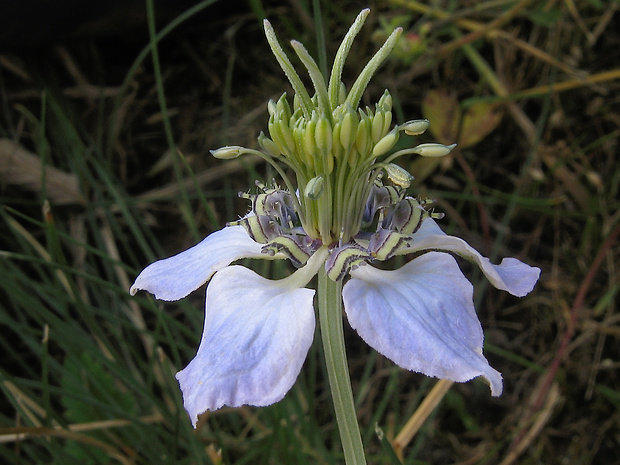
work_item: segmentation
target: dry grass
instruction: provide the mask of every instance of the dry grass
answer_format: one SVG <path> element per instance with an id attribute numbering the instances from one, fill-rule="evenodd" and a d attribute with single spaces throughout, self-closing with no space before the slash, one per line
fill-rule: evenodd
<path id="1" fill-rule="evenodd" d="M 258 159 L 224 163 L 207 156 L 208 150 L 227 144 L 251 146 L 267 124 L 266 101 L 280 94 L 286 83 L 263 38 L 257 11 L 264 9 L 283 38 L 299 38 L 316 55 L 313 15 L 303 1 L 254 3 L 238 12 L 216 4 L 168 34 L 158 46 L 167 110 L 162 113 L 151 57 L 134 61 L 148 41 L 145 25 L 129 34 L 41 44 L 36 51 L 15 48 L 0 56 L 2 107 L 0 151 L 0 269 L 0 318 L 5 356 L 0 371 L 4 399 L 0 401 L 0 453 L 15 463 L 338 463 L 337 441 L 317 347 L 313 349 L 297 386 L 280 405 L 265 409 L 224 410 L 207 416 L 195 434 L 189 429 L 172 373 L 192 357 L 201 321 L 200 296 L 184 304 L 160 306 L 148 298 L 131 299 L 125 293 L 137 270 L 153 259 L 181 250 L 247 209 L 235 193 L 273 175 Z M 582 0 L 438 2 L 435 8 L 410 0 L 378 1 L 345 70 L 350 79 L 393 25 L 403 25 L 406 31 L 396 56 L 379 72 L 368 92 L 370 102 L 387 87 L 395 97 L 397 121 L 425 116 L 433 122 L 430 139 L 460 144 L 450 159 L 406 162 L 416 181 L 415 189 L 438 199 L 437 209 L 447 213 L 443 225 L 492 257 L 515 256 L 544 270 L 534 293 L 518 300 L 487 287 L 476 273 L 468 274 L 477 286 L 477 306 L 486 334 L 486 355 L 505 378 L 504 396 L 491 399 L 483 383 L 475 382 L 432 391 L 435 381 L 397 368 L 365 347 L 350 330 L 347 342 L 363 433 L 371 463 L 388 463 L 394 452 L 405 464 L 599 464 L 620 462 L 620 370 L 618 297 L 620 166 L 617 162 L 620 133 L 620 3 Z M 329 57 L 359 6 L 340 0 L 323 4 Z M 429 391 L 439 406 L 405 427 L 418 431 L 413 437 L 402 430 Z M 166 138 L 163 122 L 168 120 L 171 132 Z"/>

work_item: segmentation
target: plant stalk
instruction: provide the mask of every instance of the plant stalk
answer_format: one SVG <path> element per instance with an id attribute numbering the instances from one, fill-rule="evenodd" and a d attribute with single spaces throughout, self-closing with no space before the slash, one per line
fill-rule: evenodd
<path id="1" fill-rule="evenodd" d="M 319 269 L 318 286 L 319 321 L 324 352 L 327 367 L 329 384 L 344 453 L 346 465 L 366 465 L 366 460 L 358 423 L 351 385 L 344 342 L 342 311 L 342 281 L 335 282 L 328 278 L 324 266 Z"/>

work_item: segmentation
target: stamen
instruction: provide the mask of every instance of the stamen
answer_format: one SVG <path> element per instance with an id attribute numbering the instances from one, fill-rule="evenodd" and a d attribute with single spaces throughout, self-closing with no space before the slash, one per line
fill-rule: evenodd
<path id="1" fill-rule="evenodd" d="M 375 259 L 383 261 L 390 258 L 400 249 L 405 245 L 412 240 L 411 236 L 387 230 L 381 230 L 372 236 L 370 240 L 369 247 L 370 253 Z"/>
<path id="2" fill-rule="evenodd" d="M 227 223 L 227 226 L 240 225 L 244 227 L 251 238 L 256 242 L 261 244 L 265 244 L 281 234 L 281 231 L 277 223 L 268 217 L 262 215 L 258 216 L 253 214 L 236 221 Z"/>
<path id="3" fill-rule="evenodd" d="M 398 186 L 406 189 L 410 186 L 411 182 L 414 178 L 411 174 L 401 167 L 395 164 L 389 163 L 391 164 L 386 165 L 385 170 L 388 176 L 388 179 Z"/>
<path id="4" fill-rule="evenodd" d="M 345 275 L 372 257 L 368 251 L 356 245 L 345 245 L 347 246 L 340 247 L 332 251 L 330 256 L 325 264 L 327 276 L 334 281 L 338 281 L 343 279 Z"/>
<path id="5" fill-rule="evenodd" d="M 428 214 L 415 199 L 408 197 L 396 204 L 391 221 L 392 225 L 397 232 L 410 235 L 416 232 L 419 228 L 423 220 Z"/>
<path id="6" fill-rule="evenodd" d="M 296 267 L 299 267 L 305 265 L 311 254 L 303 248 L 296 240 L 295 238 L 288 236 L 281 236 L 274 239 L 261 249 L 262 252 L 272 256 L 279 252 L 286 255 Z"/>

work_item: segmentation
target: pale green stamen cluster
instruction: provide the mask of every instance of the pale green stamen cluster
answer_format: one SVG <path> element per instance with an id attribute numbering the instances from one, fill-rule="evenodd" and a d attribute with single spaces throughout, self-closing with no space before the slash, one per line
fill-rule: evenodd
<path id="1" fill-rule="evenodd" d="M 347 242 L 360 232 L 365 206 L 374 182 L 383 170 L 392 182 L 401 187 L 408 187 L 412 178 L 405 170 L 391 163 L 396 158 L 406 154 L 415 153 L 425 156 L 444 156 L 454 147 L 437 144 L 424 144 L 387 155 L 397 142 L 401 131 L 409 135 L 421 134 L 428 126 L 428 120 L 418 120 L 392 127 L 392 98 L 387 90 L 373 108 L 358 108 L 361 97 L 372 76 L 394 47 L 402 31 L 399 27 L 390 36 L 362 71 L 347 94 L 341 79 L 344 63 L 353 42 L 370 10 L 363 10 L 349 30 L 338 50 L 328 83 L 317 65 L 300 42 L 292 41 L 292 47 L 307 70 L 314 87 L 314 95 L 310 95 L 281 47 L 269 22 L 265 20 L 265 32 L 273 52 L 295 91 L 292 107 L 284 93 L 277 102 L 269 101 L 269 137 L 262 133 L 258 139 L 261 151 L 236 146 L 224 147 L 211 153 L 218 158 L 234 158 L 243 153 L 259 154 L 277 169 L 292 195 L 295 187 L 278 162 L 284 165 L 294 172 L 299 195 L 293 195 L 294 204 L 301 225 L 308 236 L 328 246 L 336 241 Z"/>

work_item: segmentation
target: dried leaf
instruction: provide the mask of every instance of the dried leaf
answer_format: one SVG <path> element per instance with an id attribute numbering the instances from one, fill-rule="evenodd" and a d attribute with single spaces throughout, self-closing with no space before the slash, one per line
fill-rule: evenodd
<path id="1" fill-rule="evenodd" d="M 461 112 L 458 101 L 443 90 L 432 90 L 427 93 L 422 103 L 422 112 L 425 118 L 429 120 L 430 124 L 430 131 L 438 142 L 447 145 L 454 143 L 458 140 Z"/>
<path id="2" fill-rule="evenodd" d="M 75 175 L 67 173 L 49 165 L 43 166 L 40 157 L 36 156 L 14 141 L 7 139 L 0 139 L 0 183 L 18 185 L 36 192 L 40 192 L 42 187 L 42 170 L 45 169 L 45 191 L 48 198 L 54 204 L 85 204 L 86 200 L 80 192 L 78 180 Z"/>
<path id="3" fill-rule="evenodd" d="M 465 148 L 470 147 L 478 143 L 496 128 L 500 122 L 503 116 L 500 105 L 483 102 L 472 105 L 464 114 L 460 134 L 458 141 L 460 148 Z"/>

